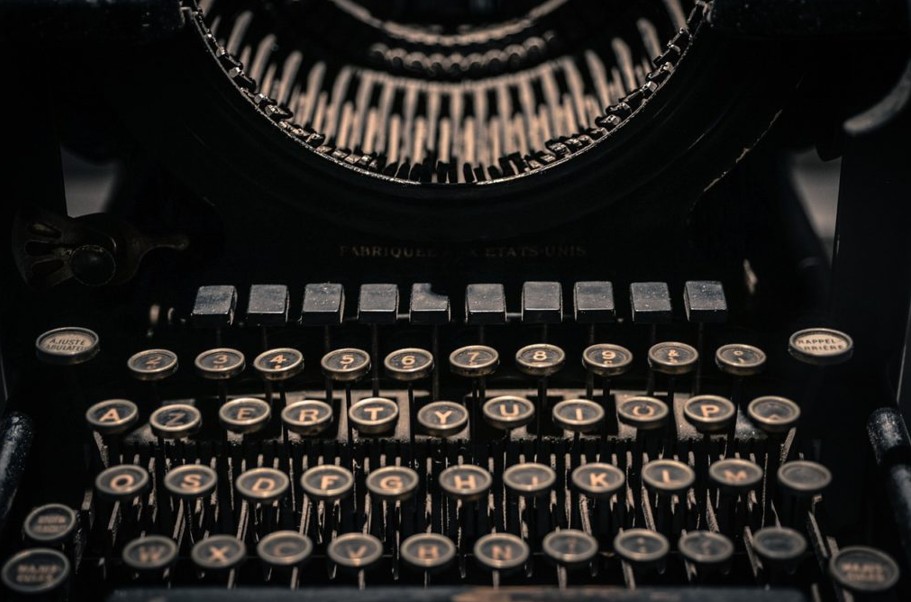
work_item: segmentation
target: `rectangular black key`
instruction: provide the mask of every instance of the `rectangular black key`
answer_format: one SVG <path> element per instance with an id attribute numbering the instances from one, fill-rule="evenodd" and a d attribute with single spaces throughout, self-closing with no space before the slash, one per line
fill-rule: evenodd
<path id="1" fill-rule="evenodd" d="M 630 284 L 630 296 L 633 322 L 647 324 L 669 323 L 672 319 L 672 308 L 668 285 L 663 282 L 640 282 Z"/>
<path id="2" fill-rule="evenodd" d="M 465 308 L 466 322 L 469 325 L 497 325 L 506 323 L 506 304 L 505 291 L 502 284 L 490 283 L 470 284 L 466 287 Z"/>
<path id="3" fill-rule="evenodd" d="M 358 306 L 358 321 L 365 324 L 392 324 L 396 323 L 399 301 L 399 295 L 397 286 L 393 284 L 365 284 L 360 287 Z"/>
<path id="4" fill-rule="evenodd" d="M 284 326 L 287 322 L 288 317 L 289 299 L 288 286 L 282 285 L 251 284 L 246 316 L 247 323 L 252 326 Z"/>
<path id="5" fill-rule="evenodd" d="M 725 294 L 721 282 L 715 281 L 686 281 L 684 291 L 684 301 L 687 318 L 690 322 L 707 323 L 721 323 L 726 321 L 728 311 Z"/>
<path id="6" fill-rule="evenodd" d="M 237 297 L 235 286 L 225 285 L 206 285 L 198 289 L 191 315 L 191 321 L 196 326 L 206 328 L 218 328 L 232 325 L 234 320 Z"/>
<path id="7" fill-rule="evenodd" d="M 303 325 L 323 326 L 336 325 L 342 323 L 345 299 L 343 285 L 336 283 L 320 283 L 318 284 L 306 284 L 304 294 L 301 321 Z"/>
<path id="8" fill-rule="evenodd" d="M 409 309 L 409 319 L 412 324 L 425 325 L 439 325 L 448 324 L 450 317 L 450 302 L 448 296 L 439 294 L 433 292 L 431 284 L 427 283 L 416 283 L 412 284 Z"/>
<path id="9" fill-rule="evenodd" d="M 574 283 L 574 316 L 577 323 L 606 323 L 616 321 L 616 311 L 612 283 L 608 281 L 584 281 Z"/>
<path id="10" fill-rule="evenodd" d="M 563 304 L 562 285 L 558 282 L 532 282 L 523 283 L 521 303 L 522 322 L 532 324 L 556 324 L 562 322 Z"/>

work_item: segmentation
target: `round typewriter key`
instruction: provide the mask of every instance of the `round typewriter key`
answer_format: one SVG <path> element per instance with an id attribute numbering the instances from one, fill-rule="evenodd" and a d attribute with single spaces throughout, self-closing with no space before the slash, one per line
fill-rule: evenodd
<path id="1" fill-rule="evenodd" d="M 365 569 L 376 563 L 383 557 L 383 545 L 381 541 L 372 535 L 361 533 L 346 533 L 337 537 L 330 542 L 327 548 L 327 556 L 336 564 L 347 569 Z"/>
<path id="2" fill-rule="evenodd" d="M 514 396 L 500 396 L 487 400 L 482 407 L 482 412 L 485 419 L 491 426 L 504 430 L 512 430 L 529 424 L 535 416 L 535 406 L 531 401 L 525 398 Z"/>
<path id="3" fill-rule="evenodd" d="M 446 494 L 454 498 L 466 501 L 478 500 L 486 495 L 492 483 L 492 477 L 487 470 L 478 466 L 466 464 L 461 464 L 448 467 L 440 473 L 438 481 Z"/>
<path id="4" fill-rule="evenodd" d="M 248 470 L 240 474 L 235 482 L 235 488 L 242 497 L 253 503 L 270 503 L 279 499 L 288 491 L 290 482 L 287 474 L 272 468 L 261 467 Z"/>
<path id="5" fill-rule="evenodd" d="M 614 551 L 623 559 L 635 565 L 644 566 L 655 564 L 663 560 L 670 550 L 670 546 L 665 536 L 657 532 L 640 528 L 634 528 L 620 532 L 615 538 L 613 542 Z"/>
<path id="6" fill-rule="evenodd" d="M 300 373 L 304 367 L 304 358 L 300 351 L 292 348 L 278 348 L 265 351 L 255 358 L 253 364 L 254 368 L 264 380 L 273 381 L 282 381 L 290 379 Z"/>
<path id="7" fill-rule="evenodd" d="M 227 348 L 217 348 L 202 352 L 195 359 L 194 363 L 199 375 L 206 379 L 213 380 L 227 380 L 239 375 L 245 368 L 245 359 L 244 354 L 235 349 Z"/>
<path id="8" fill-rule="evenodd" d="M 791 494 L 802 497 L 809 497 L 817 494 L 824 490 L 831 482 L 831 472 L 825 467 L 815 462 L 798 460 L 785 463 L 779 467 L 777 477 L 779 485 Z"/>
<path id="9" fill-rule="evenodd" d="M 542 547 L 546 555 L 558 564 L 571 568 L 581 567 L 589 564 L 596 555 L 599 547 L 596 539 L 583 531 L 572 529 L 565 529 L 552 532 L 545 536 L 542 542 Z"/>
<path id="10" fill-rule="evenodd" d="M 473 550 L 475 558 L 481 566 L 489 570 L 508 571 L 516 569 L 524 565 L 528 558 L 530 553 L 528 545 L 521 539 L 513 534 L 505 533 L 492 533 L 484 536 L 476 541 Z"/>
<path id="11" fill-rule="evenodd" d="M 167 568 L 176 560 L 178 553 L 178 548 L 175 542 L 170 538 L 158 535 L 149 535 L 132 540 L 125 545 L 122 554 L 122 559 L 127 566 L 139 572 L 154 572 L 161 571 Z"/>
<path id="12" fill-rule="evenodd" d="M 603 408 L 598 404 L 592 401 L 580 399 L 559 401 L 552 409 L 552 417 L 555 425 L 563 429 L 577 433 L 586 433 L 597 429 L 604 420 L 605 413 Z"/>
<path id="13" fill-rule="evenodd" d="M 77 513 L 71 508 L 62 504 L 50 503 L 33 509 L 24 520 L 23 531 L 27 538 L 37 543 L 50 545 L 60 543 L 71 538 L 75 530 L 77 522 Z"/>
<path id="14" fill-rule="evenodd" d="M 587 371 L 602 377 L 610 377 L 622 375 L 631 367 L 633 359 L 632 352 L 622 346 L 611 344 L 596 344 L 584 349 L 582 356 L 582 363 Z"/>
<path id="15" fill-rule="evenodd" d="M 648 364 L 655 371 L 670 375 L 680 375 L 690 373 L 695 367 L 699 357 L 697 350 L 691 346 L 681 342 L 663 342 L 653 345 L 648 352 Z"/>
<path id="16" fill-rule="evenodd" d="M 789 342 L 789 352 L 794 358 L 806 363 L 821 366 L 832 365 L 844 362 L 851 358 L 853 351 L 853 341 L 850 336 L 837 330 L 825 328 L 811 328 L 798 331 L 791 335 Z"/>
<path id="17" fill-rule="evenodd" d="M 389 376 L 395 380 L 407 382 L 418 380 L 428 377 L 432 372 L 434 363 L 433 356 L 429 351 L 417 348 L 405 348 L 393 352 L 387 355 L 384 361 L 385 368 Z"/>
<path id="18" fill-rule="evenodd" d="M 153 412 L 149 419 L 149 423 L 153 433 L 162 438 L 186 438 L 200 429 L 202 423 L 201 414 L 198 409 L 193 406 L 185 404 L 170 404 L 161 407 Z"/>
<path id="19" fill-rule="evenodd" d="M 245 560 L 247 551 L 244 542 L 233 536 L 227 535 L 213 535 L 196 543 L 191 550 L 191 558 L 196 565 L 204 570 L 218 571 L 234 569 Z"/>
<path id="20" fill-rule="evenodd" d="M 514 465 L 506 469 L 503 474 L 503 481 L 507 488 L 513 492 L 523 496 L 535 496 L 542 495 L 548 492 L 556 481 L 556 473 L 551 467 L 541 464 L 528 462 Z"/>
<path id="21" fill-rule="evenodd" d="M 829 572 L 836 582 L 843 587 L 853 592 L 861 594 L 885 592 L 895 586 L 900 576 L 900 571 L 896 562 L 888 555 L 881 551 L 874 548 L 863 546 L 854 546 L 841 549 L 829 561 Z"/>
<path id="22" fill-rule="evenodd" d="M 519 370 L 528 375 L 545 377 L 556 373 L 561 369 L 565 361 L 565 353 L 561 348 L 554 345 L 541 343 L 529 345 L 522 348 L 517 352 L 515 360 Z"/>
<path id="23" fill-rule="evenodd" d="M 460 433 L 468 423 L 468 412 L 462 405 L 451 401 L 436 401 L 419 408 L 417 415 L 417 419 L 422 428 L 430 435 L 440 437 L 448 437 Z"/>
<path id="24" fill-rule="evenodd" d="M 93 430 L 103 435 L 117 435 L 126 432 L 137 422 L 139 414 L 138 407 L 131 401 L 124 399 L 110 399 L 93 404 L 86 412 L 86 420 Z"/>
<path id="25" fill-rule="evenodd" d="M 774 565 L 793 567 L 805 554 L 807 547 L 806 540 L 798 531 L 785 527 L 767 527 L 753 533 L 752 546 L 757 555 L 764 561 Z"/>
<path id="26" fill-rule="evenodd" d="M 692 468 L 679 461 L 667 459 L 660 459 L 649 462 L 643 466 L 641 476 L 647 488 L 656 493 L 663 494 L 677 494 L 685 492 L 695 482 L 695 474 Z"/>
<path id="27" fill-rule="evenodd" d="M 471 378 L 492 375 L 499 365 L 499 353 L 494 349 L 484 345 L 472 345 L 458 348 L 449 355 L 450 370 L 455 374 Z"/>
<path id="28" fill-rule="evenodd" d="M 361 400 L 351 406 L 348 413 L 349 419 L 360 434 L 381 434 L 393 430 L 398 419 L 399 413 L 398 405 L 393 400 L 377 397 L 369 397 Z"/>
<path id="29" fill-rule="evenodd" d="M 99 351 L 99 336 L 93 331 L 85 328 L 75 327 L 65 327 L 51 330 L 40 335 L 36 341 L 36 351 L 38 359 L 52 365 L 74 365 L 86 362 L 95 357 Z"/>
<path id="30" fill-rule="evenodd" d="M 678 549 L 685 559 L 698 566 L 715 567 L 727 564 L 733 558 L 734 546 L 730 539 L 723 534 L 709 531 L 699 530 L 701 531 L 691 531 L 680 537 L 678 544 Z"/>
<path id="31" fill-rule="evenodd" d="M 757 374 L 764 368 L 767 358 L 765 353 L 760 349 L 754 346 L 745 344 L 726 344 L 716 350 L 715 358 L 716 364 L 721 371 L 734 376 L 749 376 Z"/>
<path id="32" fill-rule="evenodd" d="M 127 362 L 128 368 L 135 379 L 143 381 L 159 381 L 168 378 L 178 370 L 178 356 L 173 352 L 166 349 L 148 349 L 137 353 L 130 357 Z"/>
<path id="33" fill-rule="evenodd" d="M 353 382 L 368 374 L 371 368 L 371 360 L 368 352 L 355 348 L 345 348 L 332 351 L 324 355 L 321 361 L 321 368 L 325 376 L 336 382 Z"/>
<path id="34" fill-rule="evenodd" d="M 308 560 L 313 550 L 312 541 L 306 536 L 292 530 L 283 530 L 270 533 L 261 539 L 257 545 L 257 554 L 264 563 L 273 567 L 291 567 L 300 566 Z"/>
<path id="35" fill-rule="evenodd" d="M 301 485 L 307 495 L 317 500 L 334 501 L 345 497 L 352 492 L 354 481 L 354 475 L 345 468 L 330 464 L 313 467 L 304 472 L 300 480 Z"/>
<path id="36" fill-rule="evenodd" d="M 753 422 L 766 433 L 777 434 L 786 432 L 796 425 L 801 413 L 800 407 L 796 403 L 789 399 L 777 396 L 764 396 L 755 399 L 749 403 L 747 411 Z"/>
<path id="37" fill-rule="evenodd" d="M 732 458 L 726 458 L 710 464 L 709 475 L 712 481 L 724 489 L 734 492 L 740 492 L 752 490 L 761 483 L 763 476 L 763 469 L 756 464 L 747 460 Z"/>
<path id="38" fill-rule="evenodd" d="M 571 479 L 573 486 L 586 495 L 593 498 L 607 498 L 618 492 L 625 485 L 625 473 L 613 465 L 605 463 L 588 463 L 574 469 L 571 475 Z"/>
<path id="39" fill-rule="evenodd" d="M 28 595 L 37 595 L 51 592 L 61 586 L 69 578 L 70 568 L 70 562 L 63 554 L 55 550 L 44 548 L 34 548 L 22 551 L 9 558 L 4 564 L 2 570 L 2 580 L 6 587 L 19 594 Z"/>
<path id="40" fill-rule="evenodd" d="M 734 424 L 737 414 L 736 406 L 728 399 L 720 396 L 712 395 L 697 395 L 688 399 L 683 406 L 683 412 L 686 419 L 701 433 L 706 434 L 726 431 Z"/>
<path id="41" fill-rule="evenodd" d="M 412 496 L 419 483 L 418 474 L 410 468 L 399 466 L 389 466 L 370 471 L 366 479 L 366 485 L 371 495 L 384 500 L 397 501 L 408 499 Z"/>
<path id="42" fill-rule="evenodd" d="M 219 409 L 219 420 L 224 429 L 240 434 L 252 433 L 261 429 L 270 421 L 271 411 L 269 404 L 261 399 L 253 398 L 237 398 L 222 405 Z"/>
<path id="43" fill-rule="evenodd" d="M 99 493 L 106 497 L 117 500 L 130 500 L 146 490 L 150 481 L 148 472 L 142 467 L 134 465 L 117 465 L 104 470 L 96 477 L 95 486 Z"/>
<path id="44" fill-rule="evenodd" d="M 452 562 L 456 554 L 456 548 L 453 542 L 446 536 L 433 533 L 419 533 L 409 537 L 400 544 L 400 555 L 407 564 L 418 569 L 432 571 L 443 569 Z"/>
<path id="45" fill-rule="evenodd" d="M 332 423 L 333 411 L 331 405 L 319 400 L 301 400 L 285 407 L 281 413 L 282 421 L 288 430 L 306 436 L 312 436 L 321 433 Z"/>
<path id="46" fill-rule="evenodd" d="M 215 489 L 217 482 L 217 476 L 215 471 L 207 466 L 199 464 L 187 464 L 172 469 L 165 475 L 164 482 L 165 488 L 172 494 L 179 498 L 186 499 L 196 499 L 210 495 Z"/>
<path id="47" fill-rule="evenodd" d="M 643 396 L 637 396 L 621 400 L 617 406 L 617 414 L 620 421 L 641 430 L 649 430 L 663 427 L 669 417 L 669 410 L 666 403 L 656 398 Z"/>

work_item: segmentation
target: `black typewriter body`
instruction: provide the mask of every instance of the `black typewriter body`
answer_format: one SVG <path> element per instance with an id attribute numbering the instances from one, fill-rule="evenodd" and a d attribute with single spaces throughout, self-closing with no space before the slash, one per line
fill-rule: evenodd
<path id="1" fill-rule="evenodd" d="M 0 45 L 12 58 L 12 87 L 0 103 L 4 153 L 2 227 L 11 240 L 2 268 L 0 450 L 0 600 L 337 600 L 906 600 L 911 593 L 911 443 L 907 435 L 908 212 L 908 7 L 903 2 L 739 2 L 735 0 L 391 2 L 360 0 L 14 2 L 0 8 Z M 808 148 L 842 161 L 832 258 L 807 217 L 791 173 L 793 152 Z M 69 217 L 60 151 L 116 165 L 116 180 L 100 211 Z"/>

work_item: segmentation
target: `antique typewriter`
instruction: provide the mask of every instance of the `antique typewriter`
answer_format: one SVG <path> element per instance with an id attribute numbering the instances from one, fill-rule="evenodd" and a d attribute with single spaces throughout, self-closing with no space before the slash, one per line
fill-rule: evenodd
<path id="1" fill-rule="evenodd" d="M 580 601 L 911 600 L 911 446 L 904 420 L 911 406 L 909 331 L 909 11 L 899 0 L 458 0 L 5 0 L 0 6 L 0 44 L 9 76 L 2 97 L 2 233 L 10 242 L 0 268 L 0 599 L 151 601 L 223 600 Z M 791 173 L 794 152 L 841 160 L 834 252 L 811 226 Z M 73 157 L 108 166 L 114 184 L 89 188 L 92 210 L 73 207 Z"/>

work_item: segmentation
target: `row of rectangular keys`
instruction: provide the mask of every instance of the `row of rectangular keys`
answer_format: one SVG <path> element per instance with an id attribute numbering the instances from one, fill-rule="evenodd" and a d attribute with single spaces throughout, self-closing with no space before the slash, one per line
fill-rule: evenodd
<path id="1" fill-rule="evenodd" d="M 563 288 L 560 282 L 524 282 L 521 298 L 521 321 L 530 324 L 554 324 L 564 320 Z M 612 323 L 616 318 L 613 284 L 608 281 L 575 282 L 573 289 L 573 318 L 578 324 Z M 206 328 L 230 327 L 234 321 L 238 296 L 235 287 L 228 285 L 212 285 L 199 287 L 191 317 L 194 325 Z M 325 283 L 305 285 L 301 318 L 301 324 L 329 326 L 340 324 L 344 318 L 345 292 L 342 284 Z M 468 284 L 465 291 L 465 323 L 478 326 L 504 324 L 508 321 L 505 288 L 501 283 Z M 247 324 L 255 326 L 283 326 L 289 321 L 289 288 L 284 285 L 258 285 L 251 285 L 246 315 Z M 683 299 L 688 320 L 695 323 L 724 322 L 727 315 L 727 305 L 722 283 L 714 281 L 689 281 L 685 283 Z M 640 282 L 630 284 L 630 303 L 633 322 L 648 324 L 671 322 L 672 304 L 668 284 L 661 282 Z M 396 284 L 362 284 L 359 289 L 357 319 L 360 323 L 372 325 L 394 324 L 399 318 L 399 290 Z M 451 320 L 450 300 L 447 296 L 434 293 L 429 283 L 412 284 L 408 316 L 410 323 L 422 325 L 444 325 Z"/>

